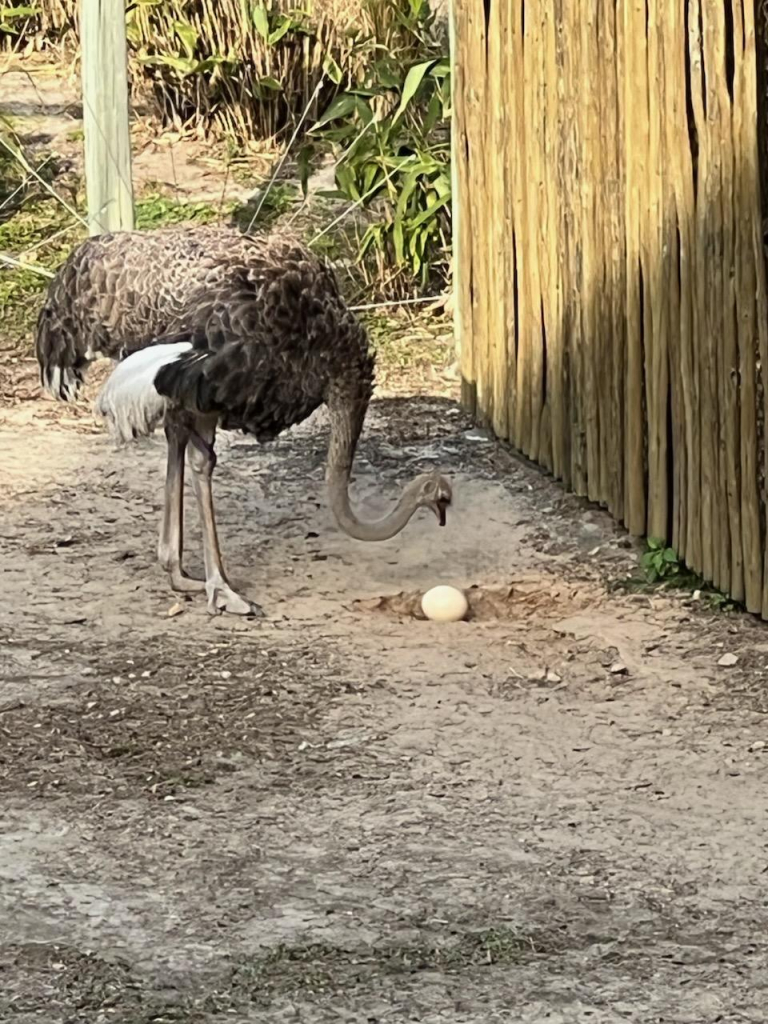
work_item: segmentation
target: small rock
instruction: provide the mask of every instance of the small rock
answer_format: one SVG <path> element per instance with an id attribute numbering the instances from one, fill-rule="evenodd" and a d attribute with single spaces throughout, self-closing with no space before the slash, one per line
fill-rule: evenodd
<path id="1" fill-rule="evenodd" d="M 718 661 L 718 665 L 724 667 L 732 667 L 736 665 L 739 659 L 738 656 L 732 653 L 725 653 Z"/>
<path id="2" fill-rule="evenodd" d="M 548 683 L 556 684 L 561 682 L 562 678 L 556 673 L 552 671 L 548 671 L 545 678 Z"/>
<path id="3" fill-rule="evenodd" d="M 494 437 L 490 431 L 479 428 L 474 428 L 465 432 L 464 436 L 467 440 L 487 443 L 493 441 Z"/>
<path id="4" fill-rule="evenodd" d="M 609 670 L 611 674 L 616 675 L 628 675 L 628 669 L 623 663 L 617 662 L 610 666 Z"/>
<path id="5" fill-rule="evenodd" d="M 181 614 L 185 611 L 185 607 L 183 603 L 177 602 L 168 609 L 167 613 L 167 617 L 175 617 Z"/>
<path id="6" fill-rule="evenodd" d="M 232 672 L 228 670 L 222 670 L 220 674 L 222 679 L 226 680 L 227 679 L 231 678 L 232 674 Z"/>
<path id="7" fill-rule="evenodd" d="M 755 741 L 749 748 L 750 752 L 756 752 L 764 750 L 766 746 L 766 741 Z"/>
<path id="8" fill-rule="evenodd" d="M 532 673 L 529 678 L 533 681 L 546 681 L 547 677 L 547 671 L 543 668 Z"/>

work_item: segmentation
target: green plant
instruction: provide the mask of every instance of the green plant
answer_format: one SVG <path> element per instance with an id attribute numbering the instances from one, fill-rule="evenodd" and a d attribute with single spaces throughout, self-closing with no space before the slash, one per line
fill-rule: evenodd
<path id="1" fill-rule="evenodd" d="M 647 582 L 652 584 L 661 580 L 668 581 L 680 576 L 683 568 L 677 553 L 673 548 L 667 546 L 662 539 L 648 538 L 647 543 L 647 549 L 640 560 L 644 573 Z"/>
<path id="2" fill-rule="evenodd" d="M 232 220 L 237 227 L 244 231 L 252 230 L 257 231 L 262 231 L 269 228 L 282 216 L 292 209 L 298 199 L 298 190 L 294 184 L 286 182 L 278 182 L 271 187 L 260 209 L 261 197 L 261 192 L 245 203 L 240 203 L 231 208 Z M 258 219 L 253 219 L 258 210 Z"/>
<path id="3" fill-rule="evenodd" d="M 202 202 L 193 203 L 171 198 L 155 193 L 149 193 L 137 201 L 135 207 L 135 220 L 137 229 L 148 229 L 179 224 L 205 224 L 215 222 L 219 217 L 219 212 L 215 206 Z"/>
<path id="4" fill-rule="evenodd" d="M 11 217 L 0 224 L 0 253 L 7 253 L 27 264 L 53 269 L 63 260 L 75 242 L 81 237 L 82 228 L 57 201 L 48 197 L 29 201 Z M 0 266 L 0 314 L 3 320 L 3 348 L 15 349 L 26 341 L 36 318 L 42 295 L 48 285 L 48 278 L 27 267 Z"/>
<path id="5" fill-rule="evenodd" d="M 382 216 L 367 227 L 360 241 L 360 258 L 372 254 L 379 265 L 391 265 L 406 288 L 414 281 L 424 287 L 447 276 L 450 241 L 450 204 L 451 196 L 449 119 L 450 115 L 450 68 L 439 51 L 410 66 L 406 72 L 399 68 L 395 54 L 384 54 L 373 61 L 361 84 L 337 95 L 313 129 L 313 135 L 330 142 L 342 150 L 335 173 L 336 195 L 362 207 L 372 207 Z M 418 0 L 413 0 L 412 7 L 419 11 Z"/>
<path id="6" fill-rule="evenodd" d="M 152 92 L 165 124 L 235 139 L 242 146 L 271 137 L 294 124 L 308 106 L 313 119 L 339 90 L 361 82 L 373 54 L 391 53 L 402 66 L 413 62 L 429 43 L 431 19 L 427 0 L 228 0 L 130 0 L 125 7 L 131 77 L 136 93 Z M 38 0 L 34 7 L 5 9 L 31 11 L 27 18 L 13 18 L 19 37 L 0 34 L 0 47 L 10 50 L 19 45 L 32 45 L 73 55 L 78 49 L 77 0 Z"/>
<path id="7" fill-rule="evenodd" d="M 39 11 L 38 7 L 17 5 L 0 7 L 0 34 L 16 37 L 23 33 L 27 24 L 38 15 Z"/>
<path id="8" fill-rule="evenodd" d="M 703 608 L 719 612 L 732 612 L 743 608 L 727 594 L 706 583 L 702 577 L 689 569 L 681 559 L 675 549 L 667 546 L 663 540 L 652 538 L 646 541 L 646 549 L 641 557 L 640 564 L 641 573 L 633 574 L 626 578 L 615 580 L 610 585 L 611 590 L 626 592 L 648 592 L 665 589 L 691 593 Z"/>

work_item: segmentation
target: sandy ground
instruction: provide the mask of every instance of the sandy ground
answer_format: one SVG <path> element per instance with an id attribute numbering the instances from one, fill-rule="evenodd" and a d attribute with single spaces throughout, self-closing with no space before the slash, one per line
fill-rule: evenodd
<path id="1" fill-rule="evenodd" d="M 608 520 L 478 433 L 446 398 L 377 400 L 359 453 L 356 493 L 368 515 L 385 509 L 405 477 L 435 465 L 455 480 L 456 506 L 445 531 L 425 515 L 390 543 L 367 546 L 345 539 L 333 525 L 323 498 L 324 425 L 322 415 L 267 449 L 237 437 L 224 440 L 216 484 L 224 548 L 234 578 L 268 613 L 265 622 L 209 617 L 197 599 L 169 618 L 175 600 L 153 560 L 165 458 L 161 441 L 118 453 L 85 419 L 64 422 L 45 401 L 10 409 L 0 427 L 0 486 L 3 494 L 0 741 L 0 1019 L 14 1022 L 371 1022 L 764 1022 L 768 991 L 765 631 L 748 618 L 706 614 L 680 599 L 608 593 L 604 581 L 622 576 L 636 555 Z M 473 621 L 450 627 L 425 623 L 408 614 L 410 596 L 439 581 L 472 587 Z M 196 527 L 191 511 L 191 567 L 200 563 Z M 738 655 L 735 668 L 717 666 L 723 652 Z"/>
<path id="2" fill-rule="evenodd" d="M 704 1024 L 766 1021 L 768 1000 L 767 631 L 751 618 L 707 612 L 686 596 L 618 594 L 608 586 L 636 565 L 637 551 L 603 513 L 572 497 L 470 425 L 429 373 L 399 381 L 393 369 L 372 409 L 357 463 L 356 494 L 368 515 L 386 509 L 410 474 L 435 465 L 453 478 L 456 502 L 445 531 L 425 515 L 387 544 L 365 546 L 342 537 L 329 517 L 322 486 L 325 431 L 322 415 L 267 449 L 240 438 L 223 439 L 216 488 L 224 551 L 235 581 L 268 612 L 263 622 L 208 617 L 199 599 L 178 605 L 154 559 L 165 460 L 161 441 L 117 453 L 84 413 L 35 400 L 34 368 L 21 362 L 16 404 L 0 412 L 0 1020 L 12 1024 L 193 1024 L 315 1022 L 466 1024 L 549 1022 Z M 37 118 L 41 148 L 69 140 L 79 113 L 63 101 L 61 85 L 10 81 L 18 117 Z M 412 616 L 419 593 L 439 581 L 470 587 L 472 621 L 437 627 Z M 200 163 L 177 159 L 171 168 L 188 196 L 221 191 Z M 151 147 L 137 160 L 138 176 L 170 181 L 166 157 Z M 200 567 L 194 510 L 190 509 L 189 564 Z"/>

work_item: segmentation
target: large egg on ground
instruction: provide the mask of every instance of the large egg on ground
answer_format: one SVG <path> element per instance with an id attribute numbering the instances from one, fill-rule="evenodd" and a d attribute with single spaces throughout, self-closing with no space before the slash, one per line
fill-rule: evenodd
<path id="1" fill-rule="evenodd" d="M 438 622 L 456 622 L 465 618 L 469 609 L 467 598 L 461 590 L 447 585 L 440 585 L 431 589 L 424 594 L 421 603 L 421 607 L 424 614 L 428 619 Z"/>

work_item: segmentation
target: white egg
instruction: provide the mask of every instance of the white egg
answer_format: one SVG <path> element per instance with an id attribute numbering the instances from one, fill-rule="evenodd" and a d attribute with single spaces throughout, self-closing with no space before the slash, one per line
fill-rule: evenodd
<path id="1" fill-rule="evenodd" d="M 469 607 L 465 594 L 460 590 L 451 586 L 441 585 L 433 588 L 424 594 L 421 603 L 422 611 L 429 620 L 440 622 L 456 622 L 462 620 L 467 614 Z"/>

